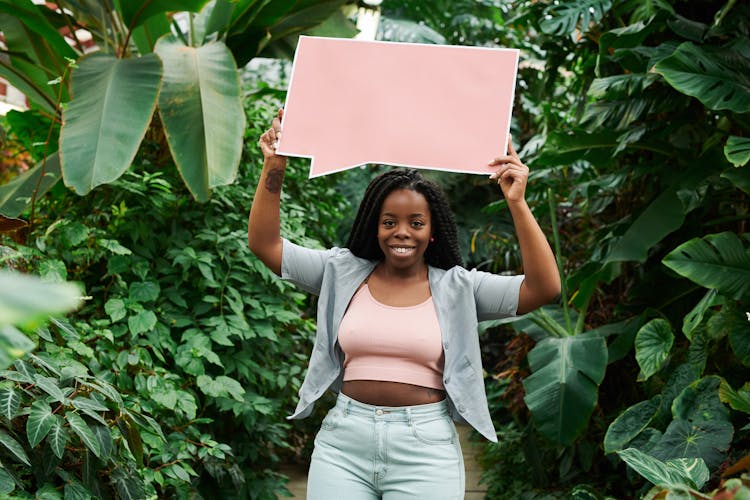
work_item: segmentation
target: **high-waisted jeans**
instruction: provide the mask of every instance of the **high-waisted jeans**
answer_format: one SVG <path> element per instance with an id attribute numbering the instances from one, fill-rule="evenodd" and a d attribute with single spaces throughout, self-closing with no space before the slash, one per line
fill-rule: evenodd
<path id="1" fill-rule="evenodd" d="M 387 407 L 368 405 L 339 394 L 336 404 L 327 414 L 317 435 L 308 476 L 307 500 L 372 500 L 376 499 L 391 500 L 422 499 L 436 500 L 463 499 L 465 484 L 463 460 L 456 428 L 448 413 L 446 402 L 404 407 Z"/>

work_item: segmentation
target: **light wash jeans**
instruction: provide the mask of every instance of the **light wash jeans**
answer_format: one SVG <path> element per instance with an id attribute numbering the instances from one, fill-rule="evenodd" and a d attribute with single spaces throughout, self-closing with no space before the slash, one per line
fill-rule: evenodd
<path id="1" fill-rule="evenodd" d="M 458 436 L 453 422 L 448 414 L 446 402 L 404 407 L 381 407 L 361 403 L 340 393 L 336 404 L 327 414 L 317 435 L 308 476 L 307 500 L 404 500 L 408 499 L 449 500 L 463 499 L 465 486 L 464 467 Z"/>

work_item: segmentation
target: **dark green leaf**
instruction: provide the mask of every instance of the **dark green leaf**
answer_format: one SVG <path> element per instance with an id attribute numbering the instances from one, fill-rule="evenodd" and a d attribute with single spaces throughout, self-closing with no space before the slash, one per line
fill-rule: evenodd
<path id="1" fill-rule="evenodd" d="M 14 387 L 8 387 L 0 389 L 0 416 L 1 414 L 9 423 L 18 413 L 21 401 L 21 397 Z"/>
<path id="2" fill-rule="evenodd" d="M 63 419 L 58 415 L 54 415 L 54 421 L 48 435 L 48 441 L 52 450 L 57 457 L 61 459 L 68 441 L 69 434 Z"/>
<path id="3" fill-rule="evenodd" d="M 72 430 L 77 434 L 88 449 L 95 454 L 97 458 L 101 458 L 101 447 L 93 432 L 87 423 L 75 412 L 68 411 L 65 416 Z"/>
<path id="4" fill-rule="evenodd" d="M 31 466 L 31 463 L 26 452 L 21 444 L 15 439 L 4 431 L 5 430 L 0 429 L 0 443 L 14 455 L 22 462 L 28 466 Z"/>
<path id="5" fill-rule="evenodd" d="M 51 411 L 49 404 L 43 401 L 34 401 L 32 404 L 26 426 L 27 437 L 32 448 L 34 447 L 46 437 L 54 422 L 54 416 Z"/>
<path id="6" fill-rule="evenodd" d="M 706 421 L 693 423 L 680 419 L 676 419 L 671 422 L 661 439 L 650 452 L 657 458 L 663 460 L 678 458 L 702 458 L 711 470 L 721 464 L 726 458 L 725 452 L 730 445 L 734 431 L 732 425 L 727 421 Z"/>
<path id="7" fill-rule="evenodd" d="M 610 453 L 622 450 L 626 448 L 630 442 L 648 426 L 654 418 L 659 408 L 661 401 L 661 397 L 657 396 L 649 400 L 642 401 L 628 408 L 611 423 L 606 433 L 604 440 L 604 447 L 605 453 Z"/>

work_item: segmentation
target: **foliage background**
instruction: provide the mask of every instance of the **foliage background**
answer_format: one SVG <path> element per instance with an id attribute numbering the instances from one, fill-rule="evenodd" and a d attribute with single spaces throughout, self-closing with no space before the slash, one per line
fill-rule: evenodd
<path id="1" fill-rule="evenodd" d="M 487 324 L 482 331 L 487 388 L 500 443 L 485 445 L 483 461 L 489 498 L 646 498 L 731 495 L 746 481 L 750 400 L 750 323 L 747 319 L 750 266 L 747 235 L 750 142 L 750 11 L 745 3 L 732 1 L 415 1 L 384 0 L 379 38 L 398 41 L 517 47 L 522 49 L 512 133 L 532 171 L 527 198 L 550 240 L 556 242 L 567 289 L 560 303 L 511 325 Z M 1 375 L 0 489 L 8 494 L 178 496 L 275 498 L 285 480 L 277 471 L 280 461 L 306 460 L 316 419 L 291 425 L 283 419 L 293 405 L 309 353 L 314 301 L 273 277 L 246 249 L 246 219 L 261 161 L 254 143 L 283 101 L 287 63 L 257 59 L 243 71 L 243 102 L 248 126 L 235 182 L 215 188 L 209 202 L 196 204 L 173 162 L 159 124 L 153 123 L 124 175 L 80 198 L 58 183 L 21 216 L 33 224 L 3 241 L 3 263 L 51 281 L 74 281 L 89 298 L 78 312 L 52 321 L 46 329 L 25 329 L 38 348 Z M 357 198 L 376 169 L 357 169 L 342 175 L 306 180 L 307 162 L 292 160 L 285 184 L 283 231 L 291 240 L 324 247 L 344 242 Z M 462 250 L 469 265 L 498 272 L 522 271 L 510 220 L 497 190 L 475 176 L 430 174 L 450 193 L 461 230 Z M 4 118 L 4 150 L 12 160 L 0 172 L 9 178 L 43 157 L 40 138 L 60 131 L 37 109 Z M 566 347 L 592 345 L 569 358 L 570 373 L 544 373 L 534 361 L 545 348 L 558 361 Z M 534 405 L 535 382 L 551 388 L 564 411 L 552 414 Z M 46 422 L 68 435 L 60 452 L 60 434 L 41 434 Z M 289 54 L 289 39 L 280 43 L 266 54 Z M 577 393 L 567 390 L 576 379 L 586 381 Z M 79 415 L 94 438 L 85 433 L 72 414 Z M 351 5 L 335 16 L 355 15 Z M 579 395 L 589 403 L 569 405 Z M 554 424 L 557 414 L 569 425 Z"/>

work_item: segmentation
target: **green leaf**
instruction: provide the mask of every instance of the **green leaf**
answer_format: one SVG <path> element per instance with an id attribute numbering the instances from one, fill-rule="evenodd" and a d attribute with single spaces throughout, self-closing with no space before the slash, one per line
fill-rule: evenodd
<path id="1" fill-rule="evenodd" d="M 79 194 L 86 194 L 96 186 L 114 181 L 122 175 L 132 162 L 148 127 L 155 107 L 161 81 L 161 63 L 154 54 L 132 59 L 118 59 L 98 52 L 81 59 L 73 75 L 73 98 L 64 112 L 60 140 L 63 180 Z"/>
<path id="2" fill-rule="evenodd" d="M 105 312 L 109 315 L 111 322 L 116 322 L 124 318 L 127 313 L 124 301 L 118 298 L 114 298 L 107 301 L 104 306 Z"/>
<path id="3" fill-rule="evenodd" d="M 710 289 L 694 308 L 684 317 L 682 331 L 688 339 L 692 341 L 693 333 L 699 324 L 702 322 L 705 312 L 710 308 L 723 303 L 723 299 L 720 297 L 715 289 Z"/>
<path id="4" fill-rule="evenodd" d="M 37 386 L 38 387 L 51 396 L 57 401 L 61 403 L 66 403 L 67 399 L 65 395 L 54 378 L 46 377 L 40 375 L 36 375 L 34 381 Z"/>
<path id="5" fill-rule="evenodd" d="M 220 376 L 214 379 L 206 375 L 199 375 L 196 381 L 197 385 L 201 390 L 205 394 L 212 397 L 231 397 L 240 402 L 244 401 L 243 395 L 245 391 L 238 381 L 226 376 Z"/>
<path id="6" fill-rule="evenodd" d="M 661 369 L 663 363 L 667 358 L 674 342 L 674 336 L 669 322 L 663 319 L 654 319 L 645 325 L 638 331 L 635 341 L 635 356 L 641 370 L 637 380 L 642 381 L 646 380 Z"/>
<path id="7" fill-rule="evenodd" d="M 71 428 L 80 438 L 85 445 L 97 458 L 101 458 L 101 450 L 100 445 L 89 425 L 75 412 L 68 411 L 65 416 Z"/>
<path id="8" fill-rule="evenodd" d="M 143 483 L 136 472 L 119 464 L 112 470 L 111 477 L 116 489 L 118 495 L 121 500 L 140 500 L 147 497 Z"/>
<path id="9" fill-rule="evenodd" d="M 4 430 L 0 429 L 0 443 L 6 448 L 22 462 L 28 466 L 31 466 L 31 463 L 26 452 L 23 447 L 18 441 L 8 434 Z"/>
<path id="10" fill-rule="evenodd" d="M 0 495 L 8 495 L 14 490 L 16 486 L 15 482 L 12 477 L 4 468 L 0 468 Z"/>
<path id="11" fill-rule="evenodd" d="M 159 38 L 170 31 L 170 23 L 166 13 L 161 13 L 150 17 L 143 23 L 137 26 L 132 32 L 132 38 L 138 50 L 141 55 L 153 52 L 156 43 Z"/>
<path id="12" fill-rule="evenodd" d="M 241 154 L 246 119 L 242 106 L 238 71 L 231 54 L 223 43 L 215 42 L 196 48 L 186 47 L 172 34 L 159 39 L 155 50 L 164 63 L 164 84 L 159 96 L 159 111 L 173 158 L 188 188 L 198 201 L 208 201 L 211 188 L 231 183 L 235 178 Z"/>
<path id="13" fill-rule="evenodd" d="M 578 30 L 583 33 L 587 32 L 591 24 L 597 24 L 610 9 L 612 5 L 611 0 L 581 0 L 577 2 L 560 2 L 550 6 L 545 9 L 543 18 L 540 24 L 543 32 L 549 34 L 560 36 L 565 35 L 569 35 L 574 38 Z"/>
<path id="14" fill-rule="evenodd" d="M 129 296 L 131 300 L 138 302 L 145 302 L 154 301 L 159 297 L 160 287 L 158 283 L 154 282 L 134 282 L 130 284 L 129 291 Z"/>
<path id="15" fill-rule="evenodd" d="M 15 217 L 21 214 L 30 203 L 35 191 L 38 199 L 42 196 L 58 182 L 61 176 L 59 156 L 56 151 L 27 171 L 22 173 L 9 182 L 0 186 L 0 214 L 11 217 Z"/>
<path id="16" fill-rule="evenodd" d="M 54 416 L 51 411 L 50 407 L 45 401 L 34 401 L 31 406 L 29 416 L 27 420 L 26 427 L 27 436 L 31 447 L 34 447 L 46 437 L 54 422 Z"/>
<path id="17" fill-rule="evenodd" d="M 693 488 L 699 488 L 698 483 L 704 484 L 710 475 L 705 463 L 699 458 L 695 458 L 682 461 L 663 462 L 634 448 L 628 449 L 616 452 L 630 467 L 654 485 L 667 487 L 687 485 Z"/>
<path id="18" fill-rule="evenodd" d="M 721 402 L 719 396 L 719 388 L 721 381 L 720 377 L 714 375 L 705 377 L 692 383 L 684 389 L 674 401 L 672 405 L 672 413 L 675 419 L 681 419 L 692 422 L 707 421 L 728 421 L 729 413 L 727 409 Z"/>
<path id="19" fill-rule="evenodd" d="M 722 402 L 728 404 L 732 409 L 746 413 L 750 413 L 750 384 L 746 383 L 743 387 L 735 391 L 728 382 L 722 379 L 719 389 L 719 397 Z"/>
<path id="20" fill-rule="evenodd" d="M 34 327 L 51 315 L 66 313 L 78 307 L 81 300 L 79 290 L 75 285 L 67 283 L 46 283 L 37 277 L 0 270 L 0 325 L 7 324 L 17 325 L 28 328 Z"/>
<path id="21" fill-rule="evenodd" d="M 199 12 L 208 0 L 116 0 L 115 5 L 122 18 L 126 26 L 131 29 L 143 23 L 151 17 L 161 13 L 186 11 L 191 12 Z"/>
<path id="22" fill-rule="evenodd" d="M 596 404 L 598 393 L 598 386 L 603 379 L 607 363 L 607 352 L 605 340 L 600 337 L 582 336 L 556 338 L 552 337 L 541 340 L 528 355 L 528 360 L 533 373 L 522 382 L 526 391 L 525 401 L 540 432 L 552 440 L 565 445 L 570 445 L 583 430 Z"/>
<path id="23" fill-rule="evenodd" d="M 604 449 L 605 453 L 610 453 L 622 450 L 651 423 L 657 413 L 660 406 L 661 400 L 661 396 L 657 396 L 649 400 L 642 401 L 628 408 L 611 423 L 606 433 L 604 440 Z"/>
<path id="24" fill-rule="evenodd" d="M 149 310 L 142 310 L 128 318 L 128 326 L 132 334 L 138 334 L 147 332 L 153 329 L 157 322 L 156 314 Z"/>
<path id="25" fill-rule="evenodd" d="M 17 415 L 20 407 L 21 397 L 14 387 L 9 387 L 0 389 L 0 414 L 9 422 Z"/>
<path id="26" fill-rule="evenodd" d="M 193 26 L 194 26 L 193 37 L 201 45 L 211 38 L 215 39 L 217 34 L 226 32 L 229 26 L 236 4 L 228 0 L 210 0 L 194 19 Z"/>
<path id="27" fill-rule="evenodd" d="M 669 234 L 682 226 L 686 213 L 686 209 L 675 190 L 670 189 L 664 192 L 659 196 L 644 210 L 615 244 L 605 260 L 606 263 L 624 261 L 631 261 L 644 262 L 648 255 L 648 250 L 658 243 Z"/>
<path id="28" fill-rule="evenodd" d="M 663 460 L 679 458 L 701 458 L 711 470 L 717 467 L 726 459 L 726 452 L 731 442 L 734 430 L 730 422 L 724 421 L 706 421 L 693 423 L 680 419 L 675 419 L 669 425 L 662 437 L 650 451 L 656 457 Z"/>
<path id="29" fill-rule="evenodd" d="M 738 169 L 734 168 L 730 168 L 721 173 L 721 177 L 728 180 L 737 188 L 750 195 L 750 169 L 746 168 Z"/>
<path id="30" fill-rule="evenodd" d="M 750 138 L 747 138 L 735 136 L 730 136 L 727 140 L 724 150 L 724 153 L 727 159 L 736 167 L 742 167 L 750 161 Z"/>
<path id="31" fill-rule="evenodd" d="M 687 41 L 679 46 L 673 54 L 654 65 L 654 71 L 662 75 L 669 84 L 680 92 L 697 98 L 708 108 L 714 110 L 729 110 L 739 113 L 746 113 L 750 111 L 750 59 L 745 55 L 734 52 L 727 48 L 713 48 L 699 46 Z"/>
<path id="32" fill-rule="evenodd" d="M 61 460 L 69 437 L 68 429 L 65 427 L 63 418 L 58 415 L 54 415 L 54 420 L 48 435 L 48 441 L 54 453 Z"/>
<path id="33" fill-rule="evenodd" d="M 721 293 L 737 299 L 741 299 L 750 293 L 750 256 L 743 246 L 742 242 L 737 235 L 729 232 L 725 232 L 706 236 L 702 238 L 695 238 L 679 246 L 665 257 L 662 262 L 677 273 L 704 287 L 717 290 Z"/>

